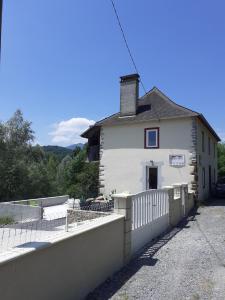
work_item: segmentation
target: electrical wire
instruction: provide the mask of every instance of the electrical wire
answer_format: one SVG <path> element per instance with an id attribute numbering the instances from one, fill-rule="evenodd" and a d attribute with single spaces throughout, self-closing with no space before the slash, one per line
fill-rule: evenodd
<path id="1" fill-rule="evenodd" d="M 131 51 L 126 38 L 125 33 L 122 26 L 117 10 L 115 4 L 113 0 L 110 0 L 116 17 L 118 22 L 118 24 L 120 28 L 124 42 L 130 57 L 133 65 L 136 72 L 136 73 L 140 74 L 138 70 L 137 66 L 134 60 L 134 58 Z M 143 83 L 140 77 L 140 82 L 143 89 L 146 95 L 146 93 L 147 93 Z"/>

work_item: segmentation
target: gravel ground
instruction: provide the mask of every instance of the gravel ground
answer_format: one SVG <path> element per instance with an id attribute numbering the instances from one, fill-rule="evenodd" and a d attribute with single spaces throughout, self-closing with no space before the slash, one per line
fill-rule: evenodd
<path id="1" fill-rule="evenodd" d="M 161 299 L 171 300 L 190 299 L 194 300 L 201 299 L 208 299 L 225 300 L 225 200 L 210 201 L 207 206 L 201 207 L 191 216 L 178 227 L 171 231 L 154 243 L 149 244 L 131 263 L 110 279 L 88 296 L 87 300 L 120 299 L 124 300 L 133 299 L 152 299 L 156 300 Z"/>

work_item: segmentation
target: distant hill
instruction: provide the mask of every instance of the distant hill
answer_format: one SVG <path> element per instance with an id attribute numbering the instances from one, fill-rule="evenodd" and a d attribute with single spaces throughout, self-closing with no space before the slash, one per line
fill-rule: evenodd
<path id="1" fill-rule="evenodd" d="M 42 146 L 42 149 L 47 153 L 51 153 L 57 156 L 60 160 L 64 158 L 67 155 L 71 155 L 73 151 L 73 150 L 66 147 L 57 146 L 53 146 L 49 145 L 47 146 Z"/>
<path id="2" fill-rule="evenodd" d="M 61 160 L 67 155 L 71 155 L 73 151 L 76 147 L 80 147 L 82 149 L 84 145 L 85 144 L 79 143 L 75 144 L 74 144 L 67 147 L 58 146 L 50 145 L 46 146 L 42 146 L 42 148 L 45 152 L 46 153 L 51 153 L 55 155 Z"/>
<path id="3" fill-rule="evenodd" d="M 74 150 L 76 147 L 80 147 L 82 149 L 84 146 L 84 144 L 80 143 L 76 143 L 78 144 L 73 144 L 66 147 L 68 149 Z"/>

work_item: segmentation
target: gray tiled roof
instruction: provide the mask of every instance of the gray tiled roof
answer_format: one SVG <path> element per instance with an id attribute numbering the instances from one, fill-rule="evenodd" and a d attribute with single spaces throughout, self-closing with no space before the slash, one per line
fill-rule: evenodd
<path id="1" fill-rule="evenodd" d="M 119 112 L 95 123 L 95 125 L 90 128 L 83 133 L 82 136 L 87 137 L 98 127 L 103 125 L 108 126 L 115 125 L 130 124 L 157 120 L 164 119 L 169 119 L 189 117 L 199 117 L 205 125 L 218 140 L 220 139 L 215 132 L 203 116 L 203 115 L 199 113 L 179 105 L 174 102 L 161 92 L 158 88 L 155 87 L 145 95 L 138 100 L 137 107 L 137 111 L 136 115 L 127 117 L 121 117 Z"/>
<path id="2" fill-rule="evenodd" d="M 120 117 L 120 113 L 115 114 L 96 123 L 96 125 L 118 125 L 126 123 L 132 123 L 157 120 L 163 119 L 186 117 L 198 116 L 199 114 L 191 110 L 178 105 L 172 101 L 156 88 L 154 88 L 144 96 L 138 100 L 137 107 L 137 115 L 130 117 Z"/>

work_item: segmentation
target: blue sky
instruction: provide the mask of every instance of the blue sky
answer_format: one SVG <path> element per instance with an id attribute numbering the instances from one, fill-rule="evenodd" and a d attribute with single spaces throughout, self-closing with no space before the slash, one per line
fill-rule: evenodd
<path id="1" fill-rule="evenodd" d="M 22 110 L 26 119 L 30 120 L 36 133 L 36 141 L 42 144 L 52 144 L 67 145 L 79 141 L 79 132 L 93 122 L 119 110 L 119 76 L 135 72 L 125 47 L 109 0 L 4 0 L 2 50 L 0 77 L 0 119 L 6 121 L 18 107 Z M 156 86 L 178 103 L 203 113 L 208 120 L 221 136 L 225 139 L 225 55 L 225 23 L 224 18 L 225 4 L 224 0 L 191 0 L 187 1 L 175 0 L 115 0 L 116 5 L 130 45 L 146 89 L 150 90 L 152 86 Z"/>

